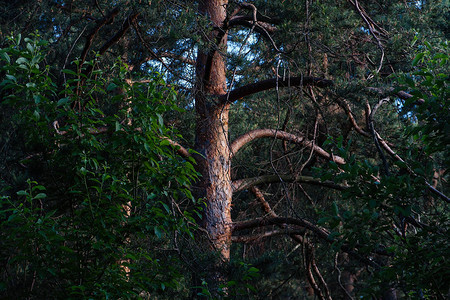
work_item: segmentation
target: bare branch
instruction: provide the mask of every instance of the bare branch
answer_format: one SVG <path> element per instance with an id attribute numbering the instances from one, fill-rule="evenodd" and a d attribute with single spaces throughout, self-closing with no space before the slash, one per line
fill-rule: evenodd
<path id="1" fill-rule="evenodd" d="M 370 131 L 371 131 L 374 141 L 376 147 L 378 152 L 379 153 L 383 163 L 384 173 L 388 176 L 390 175 L 388 163 L 383 151 L 381 148 L 379 140 L 374 128 L 373 116 L 374 116 L 378 109 L 383 103 L 388 102 L 389 102 L 389 98 L 383 98 L 376 104 L 371 112 L 368 117 L 368 126 Z"/>
<path id="2" fill-rule="evenodd" d="M 235 89 L 226 94 L 221 96 L 219 100 L 224 102 L 227 101 L 232 102 L 253 94 L 278 87 L 282 87 L 312 85 L 323 88 L 333 86 L 333 81 L 322 78 L 314 77 L 291 77 L 284 79 L 278 78 L 274 78 L 261 81 L 243 86 Z"/>
<path id="3" fill-rule="evenodd" d="M 93 42 L 94 38 L 97 34 L 100 29 L 106 24 L 112 23 L 119 12 L 119 7 L 116 7 L 105 17 L 97 22 L 97 25 L 91 32 L 88 36 L 80 58 L 81 62 L 80 64 L 81 66 L 84 62 L 87 56 L 87 54 Z"/>
<path id="4" fill-rule="evenodd" d="M 264 238 L 281 235 L 291 234 L 296 235 L 300 235 L 304 234 L 304 230 L 294 229 L 280 229 L 282 230 L 278 230 L 266 231 L 262 233 L 253 235 L 237 236 L 232 236 L 232 240 L 233 242 L 246 243 Z"/>
<path id="5" fill-rule="evenodd" d="M 166 57 L 181 61 L 182 62 L 192 65 L 195 65 L 195 60 L 187 57 L 185 57 L 181 55 L 176 54 L 167 52 L 161 52 L 156 54 L 160 57 Z"/>
<path id="6" fill-rule="evenodd" d="M 260 218 L 252 220 L 243 221 L 234 223 L 232 228 L 233 232 L 250 229 L 272 225 L 284 226 L 291 225 L 299 226 L 307 229 L 313 232 L 317 237 L 330 243 L 337 241 L 329 236 L 329 231 L 321 227 L 317 226 L 306 220 L 297 218 L 285 217 L 271 217 L 269 218 Z M 368 265 L 378 268 L 380 267 L 376 262 L 370 259 L 364 257 L 360 255 L 347 245 L 343 244 L 341 247 L 342 250 L 352 256 Z M 386 255 L 385 251 L 381 250 L 382 251 L 376 251 L 374 252 L 382 255 Z"/>
<path id="7" fill-rule="evenodd" d="M 346 163 L 344 159 L 338 156 L 331 154 L 326 151 L 305 138 L 301 136 L 282 131 L 271 129 L 257 129 L 246 133 L 237 138 L 231 145 L 231 151 L 232 155 L 236 155 L 240 148 L 241 148 L 250 142 L 256 139 L 263 138 L 275 138 L 289 141 L 300 144 L 313 149 L 316 153 L 323 157 L 331 160 L 339 164 L 344 164 Z"/>
<path id="8" fill-rule="evenodd" d="M 250 188 L 251 191 L 256 197 L 259 201 L 263 207 L 266 213 L 270 215 L 272 217 L 278 217 L 277 215 L 272 209 L 269 204 L 265 199 L 264 196 L 260 190 L 255 186 L 254 186 Z"/>
<path id="9" fill-rule="evenodd" d="M 120 40 L 125 34 L 139 15 L 140 13 L 139 12 L 135 13 L 134 13 L 129 16 L 128 17 L 123 24 L 120 30 L 111 38 L 99 49 L 99 53 L 102 55 L 114 44 Z"/>
<path id="10" fill-rule="evenodd" d="M 316 178 L 308 176 L 280 175 L 265 175 L 263 176 L 234 180 L 232 184 L 233 186 L 233 192 L 236 192 L 248 189 L 254 186 L 263 184 L 276 183 L 281 181 L 286 182 L 292 182 L 303 183 L 322 186 L 338 190 L 344 190 L 348 188 L 347 186 L 336 184 L 330 181 L 322 181 Z"/>
<path id="11" fill-rule="evenodd" d="M 319 237 L 323 239 L 328 239 L 329 233 L 326 229 L 320 227 L 313 224 L 307 220 L 289 217 L 271 217 L 269 218 L 260 218 L 252 220 L 242 221 L 234 223 L 232 227 L 233 232 L 261 227 L 271 225 L 278 225 L 282 226 L 289 225 L 294 225 L 302 227 L 310 230 L 316 234 Z"/>
<path id="12" fill-rule="evenodd" d="M 254 31 L 260 34 L 271 43 L 273 48 L 279 53 L 283 53 L 283 51 L 279 49 L 269 32 L 272 32 L 276 30 L 276 28 L 266 23 L 264 23 L 256 21 L 247 21 L 246 22 L 245 17 L 234 17 L 228 24 L 228 28 L 230 28 L 234 27 L 238 25 L 250 28 Z"/>
<path id="13" fill-rule="evenodd" d="M 388 88 L 382 89 L 384 88 L 366 87 L 367 91 L 371 92 L 376 93 L 383 97 L 391 95 L 394 95 L 400 98 L 400 99 L 407 100 L 413 97 L 415 97 L 414 96 L 404 91 L 397 91 L 393 88 Z M 419 100 L 418 98 L 414 104 L 420 104 L 418 105 L 425 103 L 425 99 L 420 98 Z"/>
<path id="14" fill-rule="evenodd" d="M 174 147 L 179 155 L 185 158 L 187 158 L 191 156 L 191 155 L 187 149 L 182 146 L 182 145 L 175 141 L 167 137 L 161 137 L 162 139 L 167 140 L 170 144 L 170 145 Z"/>
<path id="15" fill-rule="evenodd" d="M 235 26 L 239 25 L 251 28 L 253 24 L 253 20 L 252 17 L 248 16 L 236 16 L 232 18 L 231 18 L 229 22 L 228 23 L 228 27 L 231 28 Z M 260 30 L 262 29 L 266 30 L 263 32 L 259 32 L 257 28 L 255 31 L 265 34 L 270 33 L 271 33 L 276 31 L 276 27 L 260 20 L 256 20 L 256 27 L 260 27 L 259 31 Z"/>
<path id="16" fill-rule="evenodd" d="M 386 141 L 381 138 L 379 134 L 375 131 L 375 133 L 380 144 L 386 151 L 386 152 L 397 160 L 404 163 L 406 166 L 406 170 L 412 175 L 416 177 L 420 176 L 416 174 L 407 164 L 399 155 L 392 150 L 386 142 Z M 429 183 L 430 182 L 425 181 L 425 184 L 430 191 L 434 194 L 448 203 L 450 203 L 450 198 L 437 189 Z"/>
<path id="17" fill-rule="evenodd" d="M 121 28 L 117 33 L 106 42 L 103 45 L 99 50 L 99 54 L 102 55 L 113 45 L 119 41 L 125 34 L 127 32 L 131 25 L 136 19 L 139 15 L 141 13 L 133 13 L 126 19 Z M 89 65 L 83 73 L 86 75 L 90 74 L 93 70 L 93 65 Z M 83 80 L 77 83 L 77 92 L 78 94 L 80 88 L 84 83 L 85 79 L 83 79 Z M 78 103 L 79 107 L 82 104 Z M 74 104 L 77 105 L 77 103 Z M 82 65 L 81 63 L 80 66 Z"/>
<path id="18" fill-rule="evenodd" d="M 349 0 L 349 1 L 356 9 L 368 27 L 368 29 L 370 33 L 376 41 L 379 48 L 381 52 L 381 56 L 379 66 L 377 70 L 376 69 L 376 73 L 379 73 L 382 67 L 385 55 L 384 48 L 378 36 L 379 35 L 386 37 L 388 33 L 374 22 L 360 5 L 359 6 L 358 0 Z M 379 31 L 375 30 L 375 26 L 381 30 L 381 34 Z"/>
<path id="19" fill-rule="evenodd" d="M 357 123 L 354 117 L 350 107 L 348 103 L 345 99 L 338 99 L 337 102 L 344 110 L 349 118 L 350 121 L 357 132 L 366 137 L 370 137 L 370 134 L 361 128 Z"/>

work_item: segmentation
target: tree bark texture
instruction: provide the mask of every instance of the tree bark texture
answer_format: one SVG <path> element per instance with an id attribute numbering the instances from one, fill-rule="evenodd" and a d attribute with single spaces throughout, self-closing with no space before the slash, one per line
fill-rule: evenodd
<path id="1" fill-rule="evenodd" d="M 196 66 L 196 93 L 195 98 L 196 120 L 196 151 L 201 154 L 197 157 L 197 164 L 198 170 L 201 174 L 201 179 L 197 186 L 197 194 L 204 198 L 206 205 L 203 220 L 203 224 L 215 249 L 220 252 L 222 259 L 226 261 L 230 259 L 230 248 L 232 231 L 231 210 L 232 190 L 230 168 L 230 152 L 228 142 L 228 124 L 229 104 L 218 100 L 226 92 L 225 60 L 223 55 L 227 49 L 227 34 L 221 30 L 226 17 L 226 6 L 228 1 L 220 0 L 204 0 L 199 2 L 199 13 L 209 19 L 213 30 L 205 35 L 205 42 L 209 46 L 198 50 Z"/>

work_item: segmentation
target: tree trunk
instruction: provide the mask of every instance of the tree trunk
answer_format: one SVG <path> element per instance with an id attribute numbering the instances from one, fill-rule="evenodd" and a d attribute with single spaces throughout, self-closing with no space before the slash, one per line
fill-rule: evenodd
<path id="1" fill-rule="evenodd" d="M 223 260 L 227 261 L 230 257 L 231 231 L 231 206 L 232 192 L 230 172 L 230 153 L 228 139 L 228 121 L 229 105 L 218 98 L 226 93 L 226 83 L 224 54 L 227 49 L 227 35 L 220 30 L 226 17 L 226 5 L 228 1 L 220 0 L 204 0 L 199 2 L 199 13 L 209 18 L 214 29 L 208 35 L 209 48 L 199 49 L 196 64 L 196 93 L 195 98 L 196 120 L 196 144 L 195 149 L 202 155 L 197 158 L 197 167 L 202 176 L 197 186 L 198 191 L 197 195 L 203 196 L 206 203 L 203 220 L 203 225 L 207 232 L 215 250 L 219 251 Z"/>

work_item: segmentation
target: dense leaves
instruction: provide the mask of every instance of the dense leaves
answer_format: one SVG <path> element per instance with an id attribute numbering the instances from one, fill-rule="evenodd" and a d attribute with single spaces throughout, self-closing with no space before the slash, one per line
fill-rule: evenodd
<path id="1" fill-rule="evenodd" d="M 176 108 L 173 104 L 176 93 L 167 87 L 157 73 L 150 75 L 151 82 L 145 85 L 127 83 L 126 65 L 119 61 L 108 70 L 98 69 L 96 60 L 80 65 L 80 72 L 62 69 L 67 81 L 61 89 L 57 87 L 45 63 L 46 44 L 37 36 L 23 39 L 19 36 L 9 38 L 10 46 L 1 51 L 4 79 L 1 84 L 3 98 L 2 107 L 13 113 L 4 116 L 4 142 L 11 156 L 20 146 L 20 165 L 8 162 L 14 186 L 8 189 L 4 180 L 1 207 L 1 253 L 3 266 L 1 292 L 5 296 L 44 298 L 51 297 L 87 297 L 104 298 L 135 297 L 144 292 L 154 294 L 169 288 L 176 290 L 183 288 L 180 284 L 184 277 L 177 253 L 163 253 L 174 247 L 170 236 L 175 232 L 188 238 L 193 236 L 192 229 L 195 222 L 192 215 L 195 211 L 181 211 L 177 206 L 181 200 L 194 202 L 188 187 L 196 175 L 191 161 L 181 159 L 165 138 L 176 134 L 162 122 L 162 113 Z M 117 74 L 113 80 L 104 80 L 104 72 Z M 17 176 L 32 176 L 24 185 Z M 83 111 L 74 111 L 71 107 L 82 105 Z M 90 67 L 94 70 L 88 76 L 83 72 Z M 27 151 L 33 154 L 22 157 Z"/>

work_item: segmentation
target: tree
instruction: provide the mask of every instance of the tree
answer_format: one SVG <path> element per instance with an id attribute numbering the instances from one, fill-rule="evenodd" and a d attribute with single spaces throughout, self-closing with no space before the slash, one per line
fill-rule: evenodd
<path id="1" fill-rule="evenodd" d="M 66 53 L 50 57 L 52 67 L 64 66 L 70 57 L 80 57 L 81 65 L 95 48 L 101 62 L 107 64 L 120 55 L 137 78 L 155 67 L 164 70 L 167 81 L 181 91 L 177 99 L 187 113 L 165 113 L 166 122 L 180 128 L 187 141 L 173 141 L 181 155 L 194 158 L 200 176 L 192 191 L 196 199 L 203 199 L 205 204 L 201 223 L 207 235 L 206 241 L 226 264 L 241 250 L 246 257 L 248 251 L 232 244 L 233 240 L 255 249 L 252 255 L 257 268 L 266 252 L 262 249 L 279 235 L 284 236 L 272 249 L 279 253 L 292 242 L 303 250 L 292 260 L 296 265 L 283 274 L 283 265 L 276 266 L 274 279 L 262 269 L 262 273 L 269 283 L 260 282 L 259 288 L 272 295 L 278 291 L 274 282 L 294 282 L 292 292 L 303 293 L 300 287 L 306 281 L 298 275 L 297 269 L 305 270 L 307 286 L 322 299 L 341 293 L 345 297 L 365 292 L 381 294 L 388 292 L 423 293 L 438 297 L 446 287 L 439 284 L 418 288 L 408 279 L 396 280 L 402 268 L 388 268 L 393 261 L 404 255 L 406 261 L 419 249 L 403 252 L 401 245 L 410 243 L 406 237 L 417 231 L 435 233 L 429 244 L 442 240 L 446 225 L 446 185 L 441 170 L 447 168 L 438 157 L 445 154 L 446 147 L 432 153 L 434 161 L 420 154 L 423 145 L 402 134 L 411 119 L 404 123 L 395 104 L 404 99 L 410 106 L 423 101 L 408 90 L 398 88 L 391 75 L 411 70 L 410 62 L 414 56 L 414 46 L 409 46 L 415 37 L 416 44 L 437 43 L 445 37 L 448 7 L 444 2 L 368 1 L 301 1 L 252 1 L 172 1 L 128 4 L 119 2 L 112 8 L 100 1 L 79 3 L 46 1 L 35 4 L 22 4 L 23 18 L 14 22 L 17 27 L 29 31 L 34 24 L 40 29 L 47 28 L 48 37 L 55 39 L 54 53 Z M 218 296 L 220 284 L 230 287 L 226 274 L 220 271 L 220 262 L 211 263 L 209 255 L 206 260 L 214 267 L 203 276 L 213 295 Z M 433 219 L 430 208 L 442 214 L 443 220 Z M 249 198 L 261 204 L 260 209 L 250 207 Z M 68 24 L 53 12 L 72 17 Z M 112 35 L 103 38 L 100 33 L 111 28 Z M 435 225 L 424 224 L 418 219 L 419 215 Z M 444 251 L 439 251 L 433 262 L 442 259 Z M 439 175 L 434 183 L 429 179 L 433 172 Z M 43 12 L 36 23 L 35 10 Z M 275 265 L 279 260 L 269 257 Z M 190 141 L 193 151 L 186 146 Z M 381 274 L 381 279 L 371 274 Z"/>

